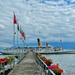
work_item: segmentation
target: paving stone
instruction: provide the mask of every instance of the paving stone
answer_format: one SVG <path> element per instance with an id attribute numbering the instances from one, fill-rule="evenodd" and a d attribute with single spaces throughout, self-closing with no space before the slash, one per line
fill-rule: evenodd
<path id="1" fill-rule="evenodd" d="M 29 52 L 26 56 L 21 62 L 21 63 L 16 65 L 15 67 L 14 65 L 14 69 L 13 72 L 12 72 L 7 75 L 40 75 L 40 69 L 37 67 L 35 59 L 32 52 Z"/>

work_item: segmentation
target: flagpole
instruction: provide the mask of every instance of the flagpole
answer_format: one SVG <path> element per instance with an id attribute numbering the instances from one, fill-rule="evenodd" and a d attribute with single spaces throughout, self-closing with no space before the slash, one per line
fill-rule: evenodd
<path id="1" fill-rule="evenodd" d="M 26 34 L 25 36 L 25 46 L 26 44 Z"/>
<path id="2" fill-rule="evenodd" d="M 23 40 L 23 43 L 25 47 L 25 40 Z"/>
<path id="3" fill-rule="evenodd" d="M 22 44 L 21 42 L 22 36 L 20 36 L 20 44 Z M 21 32 L 21 24 L 20 26 L 20 34 Z M 20 45 L 20 46 L 21 46 L 22 45 Z"/>
<path id="4" fill-rule="evenodd" d="M 25 47 L 26 45 L 26 39 L 25 41 Z"/>
<path id="5" fill-rule="evenodd" d="M 17 48 L 18 46 L 18 29 L 17 31 Z"/>
<path id="6" fill-rule="evenodd" d="M 22 38 L 22 42 L 23 46 L 24 46 L 23 36 Z"/>
<path id="7" fill-rule="evenodd" d="M 13 39 L 14 47 L 13 52 L 15 57 L 14 49 L 15 51 L 15 27 L 14 20 L 14 16 L 13 19 Z M 15 62 L 13 60 L 13 69 L 14 67 Z M 15 13 L 16 12 L 13 12 L 13 17 Z M 14 72 L 14 69 L 13 70 Z"/>
<path id="8" fill-rule="evenodd" d="M 13 39 L 14 49 L 15 47 L 15 25 L 13 20 Z M 13 12 L 13 16 L 15 13 L 16 12 Z M 14 16 L 13 19 L 14 21 Z"/>
<path id="9" fill-rule="evenodd" d="M 18 23 L 17 23 L 17 47 L 18 47 Z M 18 22 L 18 21 L 17 21 Z"/>
<path id="10" fill-rule="evenodd" d="M 20 24 L 20 31 L 22 38 L 23 45 L 25 46 L 24 43 L 25 37 L 25 33 L 22 31 L 21 26 Z M 24 40 L 23 41 L 23 39 L 24 39 Z"/>
<path id="11" fill-rule="evenodd" d="M 15 33 L 16 35 L 15 28 L 15 24 L 17 24 L 15 13 L 14 11 L 13 14 L 14 15 L 13 22 L 13 37 L 14 47 L 13 52 L 15 57 L 15 50 L 14 52 L 15 48 Z M 15 60 L 14 60 L 13 64 L 13 68 L 14 68 Z"/>

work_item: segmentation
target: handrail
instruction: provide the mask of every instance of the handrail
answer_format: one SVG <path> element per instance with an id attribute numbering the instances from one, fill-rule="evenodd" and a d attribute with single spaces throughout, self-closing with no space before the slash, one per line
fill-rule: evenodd
<path id="1" fill-rule="evenodd" d="M 56 75 L 54 72 L 47 68 L 48 67 L 39 57 L 38 58 L 34 52 L 33 52 L 36 62 L 42 67 L 44 72 L 45 72 L 45 75 Z"/>
<path id="2" fill-rule="evenodd" d="M 5 65 L 5 62 L 8 60 L 3 61 L 2 64 L 0 64 L 0 75 L 7 75 L 5 73 L 7 73 L 8 74 L 10 71 L 13 70 L 15 64 L 15 58 L 13 61 L 10 65 L 12 65 L 12 66 L 6 68 L 4 68 Z M 19 61 L 18 60 L 16 64 L 20 63 L 23 59 L 29 53 L 27 52 L 26 54 L 23 54 L 21 55 L 20 59 L 18 59 Z M 2 66 L 3 66 L 3 69 L 2 69 Z M 8 64 L 9 64 L 9 63 Z M 12 65 L 13 64 L 13 65 Z"/>

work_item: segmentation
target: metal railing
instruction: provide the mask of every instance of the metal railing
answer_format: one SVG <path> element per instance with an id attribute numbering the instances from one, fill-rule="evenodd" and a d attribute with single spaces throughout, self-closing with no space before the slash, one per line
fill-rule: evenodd
<path id="1" fill-rule="evenodd" d="M 21 54 L 21 56 L 18 62 L 16 63 L 20 63 L 23 59 L 28 53 L 28 52 L 24 54 Z"/>
<path id="2" fill-rule="evenodd" d="M 33 52 L 36 61 L 36 60 L 37 64 L 41 66 L 42 69 L 42 68 L 44 73 L 45 73 L 45 75 L 57 75 L 52 71 L 50 69 L 47 68 L 48 66 L 39 57 L 36 56 L 36 54 Z M 42 72 L 41 72 L 41 75 L 42 75 Z M 42 71 L 42 70 L 41 70 Z"/>
<path id="3" fill-rule="evenodd" d="M 5 68 L 5 61 L 2 62 L 2 64 L 0 64 L 0 75 L 8 75 L 4 73 L 7 73 L 5 72 L 12 70 L 14 68 L 15 64 L 19 64 L 27 54 L 28 52 L 24 54 L 20 54 L 20 58 L 17 59 L 17 61 L 15 61 L 15 58 L 11 64 L 8 63 L 7 66 L 7 68 Z M 15 56 L 14 55 L 14 57 L 15 57 Z"/>

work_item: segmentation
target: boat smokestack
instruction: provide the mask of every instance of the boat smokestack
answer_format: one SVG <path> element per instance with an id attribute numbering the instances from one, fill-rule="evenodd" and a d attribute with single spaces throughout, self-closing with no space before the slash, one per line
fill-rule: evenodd
<path id="1" fill-rule="evenodd" d="M 40 41 L 39 37 L 38 39 L 37 37 L 38 45 L 39 46 L 41 46 Z"/>

